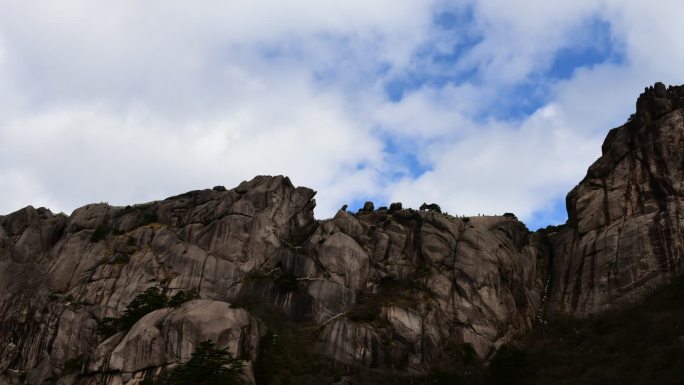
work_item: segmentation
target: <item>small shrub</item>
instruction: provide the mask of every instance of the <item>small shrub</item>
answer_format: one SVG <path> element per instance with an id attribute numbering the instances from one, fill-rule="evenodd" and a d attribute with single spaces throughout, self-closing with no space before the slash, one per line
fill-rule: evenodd
<path id="1" fill-rule="evenodd" d="M 104 318 L 98 322 L 97 333 L 106 339 L 120 331 L 129 329 L 139 320 L 147 314 L 156 310 L 170 306 L 177 307 L 188 301 L 199 298 L 199 293 L 194 289 L 186 291 L 181 290 L 170 298 L 163 294 L 159 287 L 151 287 L 135 297 L 129 304 L 121 317 L 117 318 L 108 317 Z"/>
<path id="2" fill-rule="evenodd" d="M 199 294 L 196 289 L 192 289 L 188 291 L 182 290 L 178 292 L 169 300 L 168 305 L 172 307 L 177 307 L 181 305 L 186 302 L 199 298 Z"/>
<path id="3" fill-rule="evenodd" d="M 83 367 L 87 360 L 87 356 L 85 354 L 81 354 L 78 356 L 70 359 L 64 362 L 64 369 L 68 372 L 78 372 L 80 373 L 82 371 Z"/>
<path id="4" fill-rule="evenodd" d="M 145 225 L 159 222 L 159 217 L 157 213 L 148 211 L 147 213 L 146 211 L 143 217 L 143 225 Z"/>
<path id="5" fill-rule="evenodd" d="M 106 317 L 98 321 L 97 328 L 97 333 L 106 339 L 112 336 L 118 332 L 118 328 L 119 318 Z"/>
<path id="6" fill-rule="evenodd" d="M 160 289 L 156 287 L 151 287 L 141 294 L 137 295 L 129 305 L 121 318 L 121 324 L 123 328 L 127 329 L 131 327 L 141 318 L 145 315 L 153 311 L 166 307 L 168 302 L 167 297 L 161 293 Z"/>
<path id="7" fill-rule="evenodd" d="M 207 340 L 200 343 L 189 361 L 178 366 L 171 371 L 166 378 L 169 385 L 193 385 L 197 384 L 208 385 L 241 385 L 245 384 L 243 369 L 244 365 L 241 361 L 235 358 L 225 349 L 218 349 L 212 340 Z"/>
<path id="8" fill-rule="evenodd" d="M 91 236 L 90 241 L 93 242 L 98 242 L 105 239 L 107 236 L 111 231 L 111 230 L 107 225 L 103 224 L 99 226 L 98 226 L 95 230 Z"/>
<path id="9" fill-rule="evenodd" d="M 423 203 L 420 207 L 419 209 L 422 211 L 422 210 L 433 211 L 440 213 L 442 212 L 440 207 L 438 204 L 434 203 L 429 204 L 425 203 Z"/>
<path id="10" fill-rule="evenodd" d="M 48 296 L 48 300 L 52 302 L 59 300 L 61 293 L 58 291 L 53 291 L 55 292 L 51 292 Z"/>

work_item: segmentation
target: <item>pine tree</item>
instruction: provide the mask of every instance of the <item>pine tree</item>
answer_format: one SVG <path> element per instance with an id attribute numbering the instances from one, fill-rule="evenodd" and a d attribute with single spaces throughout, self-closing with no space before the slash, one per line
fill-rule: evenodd
<path id="1" fill-rule="evenodd" d="M 214 342 L 209 339 L 200 343 L 189 361 L 174 368 L 168 375 L 167 380 L 167 385 L 244 385 L 243 372 L 243 365 L 241 361 L 235 358 L 225 349 L 220 349 L 215 346 Z"/>

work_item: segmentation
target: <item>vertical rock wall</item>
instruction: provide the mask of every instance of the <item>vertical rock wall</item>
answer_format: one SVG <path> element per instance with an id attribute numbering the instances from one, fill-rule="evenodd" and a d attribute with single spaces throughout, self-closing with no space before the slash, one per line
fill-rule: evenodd
<path id="1" fill-rule="evenodd" d="M 684 87 L 671 87 L 667 90 L 661 82 L 645 90 L 638 100 L 636 114 L 624 125 L 610 131 L 602 147 L 602 155 L 589 169 L 586 177 L 568 194 L 567 203 L 569 216 L 568 227 L 553 237 L 554 249 L 554 284 L 550 304 L 557 311 L 580 315 L 595 313 L 622 303 L 636 300 L 651 289 L 668 281 L 682 272 L 684 214 L 684 102 Z"/>

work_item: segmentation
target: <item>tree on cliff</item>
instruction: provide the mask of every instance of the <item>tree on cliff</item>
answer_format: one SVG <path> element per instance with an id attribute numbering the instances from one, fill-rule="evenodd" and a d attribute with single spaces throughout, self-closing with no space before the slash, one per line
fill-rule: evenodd
<path id="1" fill-rule="evenodd" d="M 235 358 L 225 349 L 220 349 L 216 347 L 214 342 L 210 340 L 202 341 L 193 354 L 190 360 L 176 367 L 169 373 L 166 383 L 169 385 L 244 385 L 245 383 L 243 376 L 243 363 L 239 360 Z"/>
<path id="2" fill-rule="evenodd" d="M 440 207 L 438 204 L 434 203 L 429 204 L 425 203 L 423 203 L 420 207 L 419 209 L 422 211 L 422 210 L 435 211 L 439 213 L 441 213 L 442 212 Z"/>

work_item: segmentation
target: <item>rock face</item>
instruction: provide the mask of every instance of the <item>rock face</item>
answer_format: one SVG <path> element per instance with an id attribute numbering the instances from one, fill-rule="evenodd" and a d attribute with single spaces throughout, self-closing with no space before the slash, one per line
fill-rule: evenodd
<path id="1" fill-rule="evenodd" d="M 684 164 L 684 89 L 657 84 L 639 98 L 636 115 L 626 124 L 610 132 L 603 146 L 603 156 L 590 167 L 586 178 L 567 196 L 569 222 L 560 229 L 532 233 L 512 214 L 489 217 L 456 218 L 433 210 L 404 209 L 400 202 L 376 209 L 370 201 L 355 215 L 344 208 L 329 220 L 314 220 L 314 190 L 293 186 L 288 177 L 259 176 L 232 189 L 219 186 L 145 204 L 122 207 L 94 204 L 79 208 L 69 216 L 31 207 L 0 217 L 0 384 L 82 384 L 133 385 L 156 377 L 190 358 L 198 344 L 208 338 L 244 362 L 247 382 L 255 383 L 254 368 L 267 353 L 261 343 L 277 344 L 278 323 L 276 313 L 302 326 L 311 350 L 343 366 L 416 374 L 452 365 L 457 354 L 470 352 L 486 360 L 501 346 L 527 333 L 544 313 L 586 315 L 631 300 L 682 272 L 682 195 Z M 129 318 L 142 297 L 151 290 L 164 300 L 135 318 Z"/>
<path id="2" fill-rule="evenodd" d="M 540 246 L 540 239 L 529 232 L 520 222 L 502 217 L 477 217 L 466 221 L 432 212 L 404 210 L 391 214 L 385 210 L 353 216 L 341 210 L 332 220 L 323 223 L 305 245 L 306 255 L 315 256 L 317 263 L 307 263 L 296 271 L 297 275 L 326 278 L 342 297 L 347 292 L 349 306 L 328 306 L 317 301 L 318 310 L 314 315 L 319 322 L 327 323 L 321 337 L 322 349 L 336 360 L 350 364 L 362 362 L 369 366 L 386 366 L 404 368 L 414 372 L 426 371 L 431 363 L 444 359 L 445 347 L 469 343 L 481 357 L 489 357 L 498 346 L 526 332 L 534 323 L 539 309 L 548 266 L 548 257 Z M 395 338 L 388 346 L 380 341 Z M 382 327 L 376 327 L 380 320 L 387 323 Z"/>
<path id="3" fill-rule="evenodd" d="M 0 368 L 26 370 L 25 379 L 33 385 L 58 380 L 66 383 L 105 380 L 108 384 L 135 383 L 145 374 L 188 359 L 196 344 L 207 338 L 215 340 L 220 348 L 227 348 L 236 356 L 251 361 L 256 357 L 260 335 L 264 333 L 257 320 L 244 310 L 230 308 L 229 303 L 243 287 L 246 274 L 268 263 L 284 241 L 313 224 L 314 191 L 306 188 L 296 188 L 285 177 L 258 177 L 229 191 L 219 189 L 196 191 L 149 204 L 121 207 L 96 204 L 77 209 L 71 216 L 54 215 L 48 210 L 29 207 L 0 219 Z M 160 287 L 169 297 L 181 290 L 195 289 L 204 300 L 189 302 L 177 309 L 169 308 L 150 313 L 128 330 L 106 339 L 97 331 L 108 317 L 120 317 L 134 297 L 151 287 Z M 82 356 L 91 360 L 82 376 L 66 376 L 65 364 Z"/>
<path id="4" fill-rule="evenodd" d="M 370 206 L 356 215 L 341 210 L 331 220 L 313 220 L 314 190 L 294 187 L 286 177 L 258 177 L 231 190 L 218 188 L 192 192 L 144 205 L 113 207 L 103 204 L 87 205 L 68 216 L 30 207 L 0 218 L 0 368 L 25 371 L 24 380 L 34 384 L 58 382 L 62 384 L 85 383 L 133 384 L 156 375 L 175 364 L 188 360 L 196 344 L 209 338 L 247 363 L 247 377 L 251 379 L 251 363 L 258 357 L 260 339 L 269 327 L 249 312 L 252 303 L 264 302 L 293 319 L 314 324 L 320 331 L 316 350 L 344 364 L 421 373 L 430 370 L 432 363 L 449 360 L 448 349 L 470 344 L 481 357 L 488 357 L 501 345 L 531 329 L 541 305 L 541 298 L 548 269 L 548 256 L 538 235 L 532 234 L 519 221 L 504 217 L 456 218 L 429 211 L 374 209 Z M 201 299 L 153 311 L 110 337 L 101 331 L 110 319 L 121 318 L 138 295 L 155 286 L 168 298 L 182 290 L 196 290 Z"/>
<path id="5" fill-rule="evenodd" d="M 640 96 L 637 103 L 637 112 L 628 123 L 610 131 L 602 147 L 602 155 L 589 169 L 586 177 L 568 194 L 567 203 L 569 218 L 567 228 L 553 236 L 554 252 L 553 274 L 554 284 L 549 303 L 555 310 L 580 315 L 593 313 L 639 298 L 642 294 L 682 273 L 684 210 L 684 92 L 684 87 L 666 87 L 661 83 L 657 83 Z"/>

